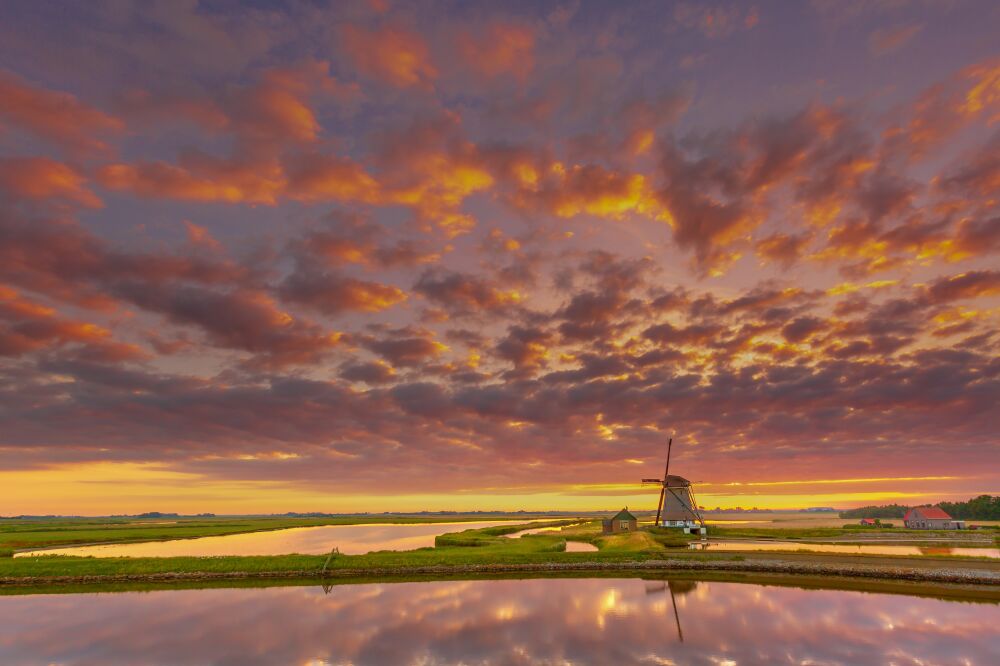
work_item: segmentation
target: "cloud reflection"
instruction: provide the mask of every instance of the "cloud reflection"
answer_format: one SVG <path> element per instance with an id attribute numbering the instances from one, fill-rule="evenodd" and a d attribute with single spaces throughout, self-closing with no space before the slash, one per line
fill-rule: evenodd
<path id="1" fill-rule="evenodd" d="M 878 594 L 684 581 L 659 582 L 634 579 L 541 579 L 350 585 L 334 586 L 326 595 L 320 587 L 203 590 L 87 595 L 58 595 L 0 598 L 0 661 L 11 666 L 42 663 L 95 664 L 275 664 L 336 663 L 367 664 L 457 663 L 472 664 L 843 663 L 848 664 L 995 663 L 1000 654 L 997 606 Z M 678 621 L 683 627 L 683 641 L 678 637 Z"/>

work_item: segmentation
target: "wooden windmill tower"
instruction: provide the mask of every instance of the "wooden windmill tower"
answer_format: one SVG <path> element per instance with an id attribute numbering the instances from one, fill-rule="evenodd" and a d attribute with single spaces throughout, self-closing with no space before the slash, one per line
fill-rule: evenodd
<path id="1" fill-rule="evenodd" d="M 705 534 L 707 532 L 704 521 L 701 516 L 694 495 L 691 482 L 683 477 L 669 474 L 669 469 L 672 446 L 672 437 L 668 443 L 668 450 L 664 475 L 663 479 L 641 479 L 642 484 L 655 484 L 661 487 L 655 523 L 656 526 L 673 527 L 679 527 L 691 533 Z"/>

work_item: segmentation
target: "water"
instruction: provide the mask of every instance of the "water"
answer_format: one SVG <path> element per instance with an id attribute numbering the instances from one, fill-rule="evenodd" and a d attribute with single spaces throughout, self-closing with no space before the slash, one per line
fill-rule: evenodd
<path id="1" fill-rule="evenodd" d="M 550 533 L 560 531 L 564 528 L 561 526 L 549 527 L 531 528 L 505 535 L 504 536 L 508 538 L 519 538 L 525 535 Z M 567 540 L 565 552 L 597 552 L 599 549 L 594 545 L 590 543 L 578 541 Z"/>
<path id="2" fill-rule="evenodd" d="M 692 543 L 690 548 L 702 550 L 723 551 L 792 551 L 805 550 L 816 552 L 880 555 L 923 555 L 966 556 L 1000 558 L 1000 549 L 996 548 L 947 547 L 939 546 L 917 546 L 858 544 L 831 544 L 788 542 L 754 541 L 710 541 Z"/>
<path id="3" fill-rule="evenodd" d="M 301 554 L 327 554 L 335 546 L 344 554 L 360 554 L 380 550 L 408 550 L 433 546 L 435 537 L 441 534 L 508 524 L 512 521 L 446 523 L 345 525 L 292 528 L 271 531 L 177 540 L 126 544 L 107 544 L 18 552 L 15 557 L 53 554 L 100 557 L 150 557 Z"/>
<path id="4" fill-rule="evenodd" d="M 1000 664 L 1000 606 L 994 603 L 969 603 L 892 595 L 713 582 L 562 578 L 544 579 L 341 585 L 324 590 L 320 586 L 162 591 L 136 593 L 64 594 L 0 597 L 0 662 L 6 666 L 61 664 L 68 666 L 172 665 L 354 664 L 358 666 L 406 664 L 568 664 L 591 665 L 670 664 Z"/>

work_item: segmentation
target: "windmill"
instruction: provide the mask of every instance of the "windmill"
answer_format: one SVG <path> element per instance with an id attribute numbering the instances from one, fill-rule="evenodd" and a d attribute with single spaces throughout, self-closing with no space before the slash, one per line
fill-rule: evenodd
<path id="1" fill-rule="evenodd" d="M 705 533 L 705 524 L 699 512 L 690 481 L 683 477 L 669 474 L 669 469 L 672 446 L 672 437 L 668 442 L 668 448 L 665 471 L 663 479 L 641 479 L 643 485 L 655 484 L 661 487 L 655 522 L 655 526 L 681 527 L 693 533 Z"/>

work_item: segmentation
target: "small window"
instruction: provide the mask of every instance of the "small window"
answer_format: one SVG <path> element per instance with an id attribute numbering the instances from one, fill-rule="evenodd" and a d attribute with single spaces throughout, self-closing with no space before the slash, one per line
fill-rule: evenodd
<path id="1" fill-rule="evenodd" d="M 629 521 L 627 520 L 621 520 L 620 523 L 620 529 L 627 530 L 629 529 Z"/>

